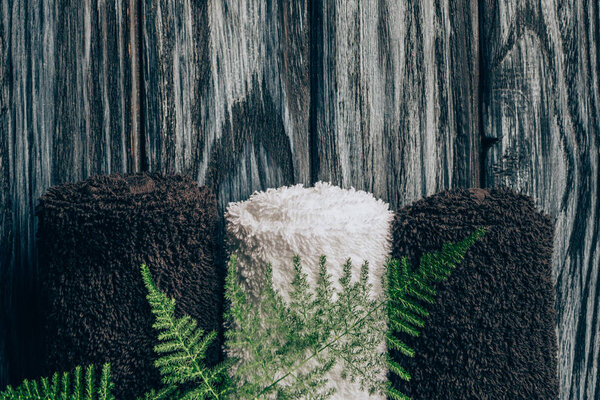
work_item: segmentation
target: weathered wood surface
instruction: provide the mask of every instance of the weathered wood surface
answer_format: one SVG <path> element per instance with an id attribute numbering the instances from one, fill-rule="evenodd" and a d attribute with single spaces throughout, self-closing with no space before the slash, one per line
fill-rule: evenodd
<path id="1" fill-rule="evenodd" d="M 600 139 L 600 15 L 598 1 L 556 0 L 531 1 L 511 0 L 487 0 L 481 8 L 483 131 L 486 136 L 498 140 L 490 149 L 484 164 L 486 186 L 504 184 L 532 195 L 539 206 L 555 219 L 554 275 L 557 293 L 559 352 L 559 375 L 562 399 L 595 399 L 600 397 L 600 383 L 598 365 L 600 358 L 600 202 L 599 196 L 600 182 L 599 161 Z"/>
<path id="2" fill-rule="evenodd" d="M 424 196 L 451 187 L 479 186 L 479 100 L 477 3 L 473 0 L 445 1 L 337 0 L 313 2 L 311 34 L 314 38 L 311 62 L 313 81 L 313 110 L 312 121 L 314 174 L 316 178 L 371 191 L 397 207 Z"/>
<path id="3" fill-rule="evenodd" d="M 132 101 L 132 55 L 136 48 L 131 42 L 129 1 L 125 0 L 92 1 L 42 0 L 1 0 L 0 7 L 0 175 L 0 233 L 2 253 L 0 257 L 1 306 L 0 323 L 0 387 L 10 377 L 14 380 L 20 378 L 19 352 L 28 350 L 18 345 L 26 341 L 27 292 L 36 270 L 34 241 L 35 227 L 34 208 L 39 197 L 49 186 L 63 182 L 80 180 L 93 174 L 131 170 L 135 164 L 137 144 L 135 140 L 135 118 L 137 112 Z M 7 357 L 12 361 L 7 369 Z"/>
<path id="4" fill-rule="evenodd" d="M 8 311 L 10 302 L 8 292 L 5 288 L 10 275 L 9 265 L 10 265 L 12 242 L 12 222 L 10 206 L 9 186 L 10 178 L 8 164 L 9 151 L 8 144 L 8 118 L 8 106 L 10 97 L 9 72 L 8 64 L 9 60 L 8 51 L 10 45 L 6 33 L 9 29 L 4 17 L 4 1 L 0 10 L 0 388 L 5 384 L 8 374 L 8 367 L 6 357 L 6 348 Z"/>
<path id="5" fill-rule="evenodd" d="M 206 1 L 144 0 L 142 9 L 144 54 L 143 62 L 145 134 L 148 169 L 169 172 L 186 172 L 196 177 L 201 184 L 208 184 L 216 190 L 221 210 L 228 202 L 247 198 L 253 191 L 293 183 L 310 183 L 308 119 L 310 101 L 308 72 L 309 58 L 307 1 L 222 0 Z"/>
<path id="6" fill-rule="evenodd" d="M 321 179 L 369 190 L 398 207 L 420 197 L 451 187 L 505 184 L 530 194 L 556 221 L 554 270 L 558 292 L 561 399 L 587 399 L 599 397 L 600 319 L 599 153 L 600 141 L 600 15 L 598 1 L 560 0 L 379 0 L 351 1 L 185 0 L 0 0 L 0 329 L 0 385 L 20 374 L 18 362 L 7 368 L 7 350 L 15 351 L 15 329 L 17 296 L 35 272 L 34 207 L 39 195 L 50 185 L 82 179 L 92 174 L 147 169 L 156 171 L 189 173 L 216 190 L 221 210 L 230 201 L 243 199 L 255 190 Z"/>

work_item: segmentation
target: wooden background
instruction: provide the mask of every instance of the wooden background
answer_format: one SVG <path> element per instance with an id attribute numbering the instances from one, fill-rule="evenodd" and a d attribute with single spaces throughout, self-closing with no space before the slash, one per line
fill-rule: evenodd
<path id="1" fill-rule="evenodd" d="M 538 206 L 551 215 L 556 223 L 554 269 L 558 302 L 559 370 L 562 399 L 592 399 L 600 397 L 598 370 L 600 351 L 600 152 L 600 5 L 595 0 L 41 0 L 0 0 L 0 387 L 19 374 L 14 326 L 19 320 L 29 279 L 36 272 L 34 207 L 40 195 L 51 185 L 82 179 L 94 174 L 139 171 L 186 172 L 216 189 L 221 209 L 230 201 L 244 199 L 255 190 L 300 182 L 308 185 L 320 179 L 371 191 L 396 208 L 446 188 L 506 185 L 533 196 Z"/>

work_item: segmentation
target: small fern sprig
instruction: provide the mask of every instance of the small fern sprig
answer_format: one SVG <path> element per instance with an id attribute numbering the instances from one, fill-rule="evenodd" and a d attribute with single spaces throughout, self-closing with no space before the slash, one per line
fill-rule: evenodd
<path id="1" fill-rule="evenodd" d="M 302 270 L 299 257 L 293 257 L 294 274 L 290 286 L 290 302 L 284 302 L 280 294 L 273 289 L 271 265 L 266 265 L 266 276 L 263 288 L 256 298 L 250 301 L 238 281 L 235 254 L 230 259 L 226 284 L 226 297 L 229 303 L 225 318 L 229 325 L 226 331 L 226 346 L 230 356 L 237 356 L 234 373 L 236 399 L 297 398 L 327 399 L 334 393 L 333 388 L 327 386 L 326 375 L 336 364 L 340 364 L 345 380 L 358 382 L 364 388 L 372 392 L 381 390 L 384 376 L 380 373 L 385 367 L 385 359 L 379 347 L 386 331 L 384 298 L 371 298 L 371 287 L 368 281 L 368 263 L 363 265 L 360 276 L 355 283 L 351 283 L 351 265 L 349 259 L 345 264 L 339 292 L 334 291 L 330 276 L 327 272 L 325 256 L 320 258 L 319 273 L 315 288 L 311 288 L 307 281 L 307 275 Z"/>
<path id="2" fill-rule="evenodd" d="M 179 393 L 176 386 L 169 385 L 159 389 L 160 390 L 153 389 L 149 390 L 142 396 L 138 396 L 136 400 L 176 400 L 180 398 Z"/>
<path id="3" fill-rule="evenodd" d="M 479 228 L 463 240 L 456 243 L 445 243 L 440 251 L 427 253 L 422 256 L 417 270 L 411 271 L 407 258 L 389 260 L 387 267 L 387 287 L 389 330 L 386 339 L 388 348 L 397 351 L 404 356 L 413 357 L 415 353 L 414 349 L 404 343 L 399 336 L 403 334 L 414 336 L 419 336 L 420 330 L 425 324 L 425 319 L 430 315 L 425 307 L 434 303 L 435 290 L 433 285 L 447 279 L 456 266 L 463 260 L 466 252 L 485 232 L 485 228 Z M 409 381 L 411 377 L 410 373 L 397 362 L 390 357 L 387 362 L 390 372 L 403 380 Z M 406 400 L 410 398 L 388 383 L 387 394 L 392 400 Z"/>
<path id="4" fill-rule="evenodd" d="M 227 363 L 222 363 L 210 368 L 205 365 L 204 361 L 208 348 L 217 336 L 216 332 L 205 333 L 203 329 L 199 328 L 197 321 L 186 315 L 180 318 L 175 318 L 175 300 L 168 297 L 158 289 L 146 264 L 141 267 L 143 281 L 148 291 L 147 298 L 156 319 L 153 327 L 159 332 L 158 337 L 159 342 L 154 349 L 159 357 L 155 362 L 155 366 L 159 369 L 165 388 L 161 391 L 148 394 L 149 398 L 167 397 L 176 387 L 181 390 L 177 396 L 177 400 L 208 399 L 220 400 L 226 398 L 228 387 Z"/>
<path id="5" fill-rule="evenodd" d="M 114 396 L 111 393 L 113 386 L 110 371 L 110 364 L 104 364 L 99 379 L 96 375 L 95 369 L 93 365 L 88 366 L 85 371 L 78 365 L 72 373 L 65 372 L 60 376 L 57 372 L 50 378 L 42 378 L 38 380 L 24 380 L 22 384 L 17 388 L 7 387 L 5 391 L 0 392 L 0 400 L 114 400 Z"/>

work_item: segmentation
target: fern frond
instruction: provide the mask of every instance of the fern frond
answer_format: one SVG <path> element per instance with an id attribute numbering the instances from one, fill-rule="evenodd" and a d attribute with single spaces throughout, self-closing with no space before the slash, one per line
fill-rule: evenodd
<path id="1" fill-rule="evenodd" d="M 197 321 L 186 315 L 180 318 L 175 318 L 175 300 L 168 297 L 158 289 L 147 266 L 142 264 L 141 270 L 143 280 L 148 292 L 147 296 L 152 312 L 155 316 L 154 328 L 159 332 L 158 338 L 160 342 L 154 349 L 159 357 L 155 362 L 155 366 L 159 369 L 165 387 L 161 391 L 148 393 L 146 398 L 160 399 L 165 398 L 176 388 L 181 388 L 178 399 L 224 399 L 227 391 L 227 375 L 222 367 L 215 370 L 206 366 L 204 362 L 208 348 L 216 338 L 216 332 L 205 333 L 198 325 Z"/>
<path id="2" fill-rule="evenodd" d="M 95 392 L 94 378 L 95 370 L 94 366 L 92 365 L 87 369 L 86 373 L 85 382 L 85 390 L 86 394 L 85 396 L 85 400 L 93 400 Z"/>
<path id="3" fill-rule="evenodd" d="M 386 342 L 389 349 L 397 350 L 404 355 L 410 357 L 414 357 L 415 351 L 409 346 L 405 344 L 405 343 L 398 339 L 389 332 L 386 337 Z"/>
<path id="4" fill-rule="evenodd" d="M 386 389 L 386 393 L 390 399 L 395 400 L 411 400 L 410 397 L 409 397 L 405 395 L 401 392 L 393 387 L 390 382 L 390 384 L 388 384 Z"/>
<path id="5" fill-rule="evenodd" d="M 425 324 L 425 319 L 429 314 L 425 306 L 434 303 L 435 291 L 434 285 L 447 279 L 458 263 L 462 261 L 466 252 L 485 232 L 484 228 L 479 228 L 466 238 L 456 243 L 445 243 L 440 251 L 423 254 L 420 260 L 419 267 L 416 271 L 410 271 L 406 256 L 399 260 L 394 259 L 388 260 L 386 286 L 388 302 L 389 331 L 386 339 L 389 348 L 409 357 L 413 357 L 416 352 L 398 337 L 402 334 L 407 334 L 413 336 L 419 336 L 420 330 Z M 392 374 L 406 381 L 410 380 L 410 374 L 395 360 L 388 358 L 387 365 Z M 410 398 L 389 384 L 386 390 L 389 397 L 396 400 L 406 400 Z"/>
<path id="6" fill-rule="evenodd" d="M 99 400 L 114 400 L 114 396 L 111 395 L 111 390 L 113 389 L 114 385 L 110 378 L 110 367 L 107 363 L 103 367 L 101 375 L 100 383 L 98 391 L 99 396 L 98 397 Z"/>
<path id="7" fill-rule="evenodd" d="M 55 373 L 50 379 L 46 377 L 34 381 L 26 380 L 17 388 L 13 388 L 9 386 L 2 392 L 0 392 L 0 400 L 81 400 L 85 398 L 87 400 L 114 400 L 114 396 L 110 393 L 113 387 L 110 371 L 110 364 L 105 364 L 99 377 L 97 376 L 93 365 L 88 366 L 85 371 L 85 382 L 83 382 L 82 375 L 82 369 L 79 365 L 72 373 L 65 372 L 61 375 Z"/>
<path id="8" fill-rule="evenodd" d="M 137 398 L 137 400 L 174 400 L 179 398 L 179 396 L 175 386 L 167 386 L 157 390 L 153 389 L 147 392 L 142 396 Z"/>
<path id="9" fill-rule="evenodd" d="M 294 275 L 290 285 L 290 300 L 287 304 L 273 288 L 271 267 L 267 264 L 265 283 L 252 306 L 247 301 L 237 277 L 235 255 L 230 260 L 226 283 L 226 297 L 230 303 L 225 315 L 229 329 L 226 334 L 228 354 L 239 355 L 234 371 L 236 379 L 235 399 L 296 399 L 300 398 L 325 399 L 332 397 L 335 389 L 327 386 L 327 373 L 337 364 L 341 365 L 344 379 L 357 382 L 369 391 L 380 391 L 384 389 L 384 377 L 380 372 L 385 369 L 385 359 L 377 347 L 384 341 L 386 327 L 385 298 L 371 298 L 372 289 L 368 281 L 368 263 L 363 264 L 357 282 L 352 283 L 352 265 L 349 259 L 344 263 L 339 292 L 334 293 L 331 277 L 327 272 L 326 257 L 321 257 L 319 261 L 319 272 L 315 287 L 310 287 L 297 256 L 293 258 Z"/>
<path id="10" fill-rule="evenodd" d="M 81 400 L 83 399 L 83 395 L 82 390 L 83 390 L 82 379 L 82 367 L 78 365 L 75 369 L 73 379 L 73 385 L 74 389 L 73 398 L 75 400 Z"/>
<path id="11" fill-rule="evenodd" d="M 391 372 L 393 373 L 402 379 L 408 382 L 411 378 L 411 376 L 408 371 L 407 371 L 397 362 L 391 359 L 388 359 L 388 366 Z"/>

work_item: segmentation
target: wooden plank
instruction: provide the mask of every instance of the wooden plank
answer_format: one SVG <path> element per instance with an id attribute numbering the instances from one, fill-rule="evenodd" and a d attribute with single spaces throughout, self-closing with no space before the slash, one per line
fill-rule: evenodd
<path id="1" fill-rule="evenodd" d="M 93 174 L 129 171 L 133 165 L 135 138 L 134 121 L 138 112 L 132 105 L 132 53 L 137 47 L 131 42 L 129 1 L 121 0 L 82 1 L 54 0 L 1 0 L 0 29 L 3 33 L 0 78 L 2 93 L 2 118 L 0 125 L 2 167 L 0 188 L 3 193 L 0 198 L 9 208 L 9 220 L 2 220 L 2 243 L 9 247 L 10 259 L 3 257 L 0 272 L 2 278 L 3 310 L 0 326 L 7 326 L 10 330 L 5 349 L 9 354 L 0 354 L 0 387 L 9 379 L 15 382 L 21 378 L 24 366 L 20 365 L 20 351 L 27 351 L 29 347 L 21 348 L 28 338 L 27 319 L 32 313 L 26 301 L 36 269 L 34 208 L 40 195 L 51 185 L 83 179 Z M 7 225 L 12 232 L 13 242 L 5 242 Z M 9 372 L 6 357 L 12 360 Z"/>
<path id="2" fill-rule="evenodd" d="M 9 157 L 8 138 L 5 133 L 8 129 L 8 107 L 10 96 L 10 90 L 9 55 L 8 51 L 9 45 L 7 34 L 9 27 L 6 20 L 5 2 L 0 2 L 0 11 L 0 389 L 7 382 L 8 374 L 8 368 L 6 360 L 6 351 L 7 328 L 5 322 L 8 318 L 6 305 L 10 304 L 8 292 L 2 282 L 7 282 L 10 277 L 10 265 L 12 242 L 12 216 L 10 206 L 9 181 L 9 172 L 8 163 Z"/>
<path id="3" fill-rule="evenodd" d="M 144 70 L 144 103 L 146 150 L 150 170 L 189 173 L 201 183 L 211 185 L 216 190 L 221 210 L 228 202 L 245 198 L 255 190 L 298 182 L 309 183 L 308 117 L 309 105 L 307 1 L 282 2 L 261 0 L 200 1 L 144 0 L 143 5 Z"/>
<path id="4" fill-rule="evenodd" d="M 498 140 L 489 150 L 485 163 L 485 179 L 487 186 L 503 184 L 532 195 L 539 206 L 553 217 L 555 222 L 554 275 L 557 295 L 559 348 L 560 399 L 591 399 L 600 397 L 600 380 L 598 376 L 598 362 L 600 355 L 600 202 L 599 192 L 600 184 L 599 160 L 600 138 L 600 15 L 598 2 L 546 0 L 538 1 L 504 0 L 488 0 L 481 3 L 483 99 L 483 126 L 485 135 L 491 140 Z"/>
<path id="5" fill-rule="evenodd" d="M 477 3 L 473 0 L 447 1 L 337 0 L 315 2 L 312 21 L 316 22 L 311 31 L 315 35 L 312 61 L 314 116 L 312 127 L 315 150 L 313 161 L 316 178 L 371 191 L 395 207 L 446 188 L 479 185 L 479 100 Z"/>

